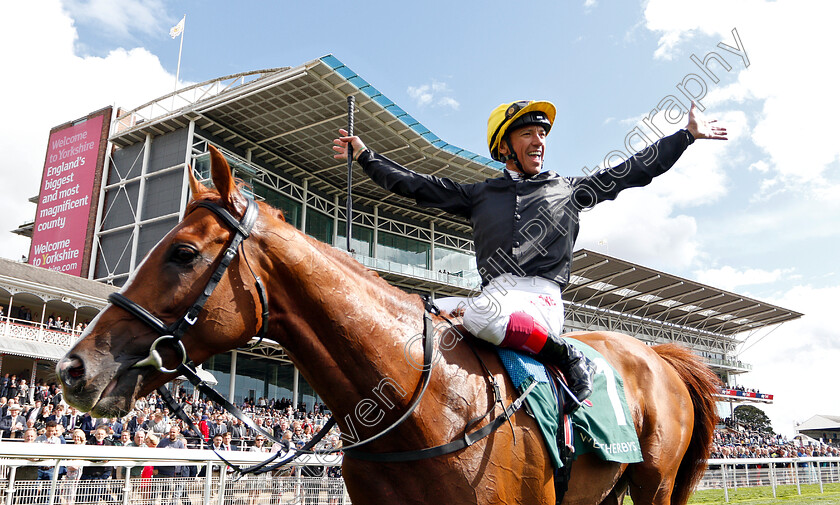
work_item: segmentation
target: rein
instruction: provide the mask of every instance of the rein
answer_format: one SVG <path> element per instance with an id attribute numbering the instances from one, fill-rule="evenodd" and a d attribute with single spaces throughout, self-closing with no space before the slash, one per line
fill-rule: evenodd
<path id="1" fill-rule="evenodd" d="M 221 280 L 230 263 L 238 254 L 243 241 L 249 237 L 259 213 L 258 204 L 250 199 L 241 222 L 217 203 L 199 200 L 195 205 L 213 211 L 233 232 L 233 238 L 223 254 L 220 262 L 207 284 L 185 314 L 168 326 L 146 309 L 118 292 L 110 294 L 108 299 L 114 305 L 126 311 L 154 330 L 159 336 L 151 345 L 148 356 L 134 364 L 131 368 L 153 367 L 163 373 L 181 373 L 200 391 L 256 432 L 280 444 L 277 439 L 203 381 L 196 372 L 194 363 L 189 359 L 181 338 L 196 322 L 205 304 Z M 493 405 L 484 415 L 469 421 L 462 437 L 449 443 L 419 450 L 388 453 L 370 453 L 357 449 L 388 434 L 410 417 L 422 399 L 430 383 L 433 351 L 434 329 L 430 313 L 440 315 L 440 311 L 429 300 L 425 300 L 423 339 L 424 354 L 420 392 L 402 416 L 382 431 L 362 441 L 338 449 L 313 451 L 312 448 L 335 426 L 335 416 L 331 417 L 304 447 L 274 465 L 266 466 L 279 457 L 278 452 L 262 463 L 243 469 L 229 462 L 214 449 L 220 459 L 243 475 L 250 473 L 258 474 L 274 470 L 291 462 L 302 454 L 331 454 L 341 452 L 352 458 L 369 461 L 392 462 L 414 461 L 451 453 L 470 446 L 494 432 L 518 410 L 533 387 L 534 382 L 492 422 L 467 434 L 469 428 L 492 413 L 498 403 L 503 405 L 498 384 L 471 344 L 472 349 L 487 374 L 488 381 L 492 384 L 495 397 Z M 256 345 L 262 341 L 267 331 L 268 305 L 262 280 L 251 269 L 243 248 L 242 257 L 254 277 L 262 311 L 262 317 Z M 201 432 L 162 385 L 158 391 L 171 410 L 183 420 L 201 437 Z M 166 368 L 157 347 L 164 343 L 170 343 L 179 355 L 180 362 L 174 369 Z"/>

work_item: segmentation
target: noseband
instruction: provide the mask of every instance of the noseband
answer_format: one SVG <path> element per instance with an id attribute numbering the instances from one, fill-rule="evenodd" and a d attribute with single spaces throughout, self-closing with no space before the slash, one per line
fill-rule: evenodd
<path id="1" fill-rule="evenodd" d="M 159 336 L 151 346 L 148 356 L 131 367 L 134 368 L 151 366 L 165 373 L 175 373 L 188 362 L 188 356 L 181 338 L 195 323 L 206 302 L 217 286 L 232 261 L 238 253 L 242 242 L 248 238 L 259 214 L 258 206 L 254 200 L 248 200 L 248 206 L 241 221 L 236 220 L 227 210 L 215 203 L 207 201 L 198 201 L 196 206 L 205 208 L 215 213 L 234 233 L 230 244 L 224 252 L 216 269 L 199 295 L 184 315 L 168 326 L 146 309 L 118 292 L 110 294 L 108 298 L 112 304 L 125 310 L 153 329 Z M 262 322 L 257 334 L 258 340 L 255 345 L 262 341 L 267 331 L 268 307 L 264 286 L 259 277 L 252 271 L 262 310 Z M 164 366 L 163 360 L 157 348 L 164 343 L 170 343 L 180 356 L 180 362 L 176 367 L 171 369 Z M 247 265 L 247 260 L 243 251 L 242 256 Z"/>

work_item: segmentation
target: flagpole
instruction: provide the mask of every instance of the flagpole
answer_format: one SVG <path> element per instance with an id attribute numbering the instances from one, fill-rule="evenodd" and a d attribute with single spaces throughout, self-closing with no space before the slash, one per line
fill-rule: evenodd
<path id="1" fill-rule="evenodd" d="M 180 71 L 181 59 L 183 44 L 185 28 L 185 21 L 186 15 L 184 15 L 182 19 L 184 23 L 183 27 L 180 34 L 180 40 L 178 60 L 176 72 L 176 77 L 175 81 L 174 92 L 177 92 Z M 175 95 L 173 94 L 172 107 L 174 111 L 175 104 Z"/>

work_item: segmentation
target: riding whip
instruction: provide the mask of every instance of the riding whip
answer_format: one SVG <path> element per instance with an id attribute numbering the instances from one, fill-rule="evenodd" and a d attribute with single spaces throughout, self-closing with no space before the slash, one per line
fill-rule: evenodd
<path id="1" fill-rule="evenodd" d="M 347 188 L 346 211 L 346 248 L 349 253 L 351 250 L 352 212 L 352 178 L 353 156 L 353 148 L 352 142 L 347 145 Z M 353 95 L 347 97 L 348 115 L 348 123 L 347 128 L 348 136 L 354 136 L 354 120 L 355 98 Z"/>

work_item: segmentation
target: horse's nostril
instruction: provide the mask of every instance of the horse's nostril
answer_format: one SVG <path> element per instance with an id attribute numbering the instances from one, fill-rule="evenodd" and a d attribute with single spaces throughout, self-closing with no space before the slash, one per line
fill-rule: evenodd
<path id="1" fill-rule="evenodd" d="M 59 363 L 59 368 L 63 375 L 71 379 L 77 380 L 83 377 L 85 373 L 85 368 L 83 362 L 74 356 L 73 358 L 66 358 Z"/>
<path id="2" fill-rule="evenodd" d="M 75 366 L 70 366 L 68 369 L 68 373 L 71 378 L 77 379 L 84 375 L 84 368 L 79 361 L 79 365 Z"/>

